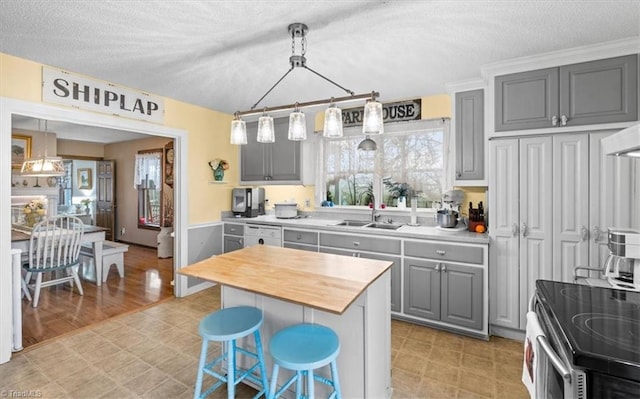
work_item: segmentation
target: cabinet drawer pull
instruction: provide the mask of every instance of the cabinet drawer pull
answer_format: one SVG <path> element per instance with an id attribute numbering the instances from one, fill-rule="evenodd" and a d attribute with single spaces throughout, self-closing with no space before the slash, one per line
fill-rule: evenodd
<path id="1" fill-rule="evenodd" d="M 301 240 L 302 238 L 302 236 L 301 235 L 297 235 L 297 240 Z"/>
<path id="2" fill-rule="evenodd" d="M 440 271 L 440 264 L 437 264 L 435 267 L 435 272 L 439 273 Z"/>
<path id="3" fill-rule="evenodd" d="M 553 126 L 557 126 L 558 124 L 558 119 L 557 115 L 553 115 L 552 118 L 552 124 Z"/>
<path id="4" fill-rule="evenodd" d="M 446 271 L 446 265 L 442 265 L 441 270 L 443 273 L 446 273 L 447 269 Z"/>
<path id="5" fill-rule="evenodd" d="M 353 244 L 355 247 L 358 247 L 360 243 L 356 241 L 354 241 Z"/>
<path id="6" fill-rule="evenodd" d="M 562 114 L 560 119 L 561 123 L 561 126 L 566 126 L 568 121 L 568 117 L 567 116 L 563 114 L 563 116 Z"/>
<path id="7" fill-rule="evenodd" d="M 442 250 L 436 250 L 436 253 L 439 255 L 444 256 L 446 253 L 446 251 Z"/>

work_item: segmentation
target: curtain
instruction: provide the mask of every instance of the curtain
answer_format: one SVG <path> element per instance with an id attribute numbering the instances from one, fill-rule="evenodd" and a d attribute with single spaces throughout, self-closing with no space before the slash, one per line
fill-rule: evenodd
<path id="1" fill-rule="evenodd" d="M 136 154 L 135 158 L 134 175 L 134 188 L 138 189 L 140 184 L 144 187 L 151 188 L 155 187 L 159 190 L 161 187 L 162 182 L 161 178 L 162 174 L 162 167 L 161 163 L 162 157 L 162 152 L 154 152 L 150 153 L 146 153 Z"/>

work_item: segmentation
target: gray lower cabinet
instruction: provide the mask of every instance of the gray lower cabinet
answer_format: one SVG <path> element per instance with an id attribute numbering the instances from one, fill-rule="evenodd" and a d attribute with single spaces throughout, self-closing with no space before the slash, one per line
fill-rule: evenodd
<path id="1" fill-rule="evenodd" d="M 483 323 L 482 305 L 483 301 L 482 287 L 483 283 L 483 270 L 478 267 L 459 265 L 426 260 L 405 258 L 404 313 L 422 318 L 440 321 L 473 329 L 482 329 Z"/>
<path id="2" fill-rule="evenodd" d="M 240 183 L 247 183 L 271 184 L 280 183 L 301 183 L 301 142 L 288 140 L 288 118 L 274 118 L 275 138 L 275 143 L 257 143 L 257 122 L 247 124 L 247 144 L 240 147 L 241 155 L 240 159 L 241 167 Z"/>
<path id="3" fill-rule="evenodd" d="M 455 93 L 455 105 L 456 109 L 455 118 L 455 161 L 456 167 L 455 176 L 456 180 L 484 180 L 484 90 L 480 89 L 470 91 Z"/>
<path id="4" fill-rule="evenodd" d="M 314 252 L 318 252 L 318 233 L 316 232 L 295 229 L 283 228 L 283 247 L 310 251 Z"/>
<path id="5" fill-rule="evenodd" d="M 233 251 L 240 249 L 244 247 L 244 224 L 226 223 L 224 224 L 223 247 L 223 252 L 225 253 Z"/>
<path id="6" fill-rule="evenodd" d="M 400 257 L 401 241 L 397 239 L 380 238 L 351 235 L 345 235 L 326 233 L 320 233 L 320 245 L 319 252 L 326 253 L 394 262 L 390 269 L 391 291 L 391 311 L 396 312 L 401 312 L 401 262 L 402 258 Z"/>
<path id="7" fill-rule="evenodd" d="M 538 70 L 499 76 L 495 77 L 495 131 L 509 131 L 514 130 L 635 121 L 638 117 L 638 54 L 618 57 Z"/>

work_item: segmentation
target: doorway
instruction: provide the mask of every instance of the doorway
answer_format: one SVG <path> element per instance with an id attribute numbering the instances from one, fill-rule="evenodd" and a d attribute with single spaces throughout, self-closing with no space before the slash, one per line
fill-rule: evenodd
<path id="1" fill-rule="evenodd" d="M 0 207 L 6 211 L 0 213 L 0 254 L 2 264 L 11 264 L 11 234 L 10 225 L 11 169 L 9 151 L 11 145 L 12 119 L 13 115 L 23 116 L 107 129 L 112 129 L 139 134 L 164 137 L 174 140 L 174 150 L 176 154 L 174 189 L 176 193 L 174 222 L 175 236 L 173 265 L 175 282 L 174 293 L 177 297 L 187 295 L 187 278 L 175 275 L 175 270 L 187 264 L 187 242 L 179 238 L 187 236 L 187 196 L 186 183 L 187 136 L 186 131 L 132 120 L 71 109 L 64 109 L 41 104 L 5 98 L 0 98 L 0 148 L 4 148 L 7 153 L 2 156 L 0 166 Z M 12 272 L 10 268 L 0 268 L 0 326 L 12 326 Z M 12 328 L 2 328 L 0 332 L 0 364 L 10 360 L 12 344 Z"/>

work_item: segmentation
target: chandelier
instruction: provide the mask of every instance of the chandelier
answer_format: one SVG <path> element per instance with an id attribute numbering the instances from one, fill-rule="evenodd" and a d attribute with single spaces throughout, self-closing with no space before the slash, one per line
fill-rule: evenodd
<path id="1" fill-rule="evenodd" d="M 60 176 L 65 175 L 65 171 L 63 162 L 61 158 L 56 156 L 52 157 L 47 155 L 48 142 L 47 141 L 47 120 L 45 120 L 44 139 L 44 156 L 30 158 L 23 162 L 21 170 L 21 175 L 31 177 L 43 177 Z M 40 126 L 41 121 L 37 122 Z"/>
<path id="2" fill-rule="evenodd" d="M 374 92 L 358 95 L 321 74 L 306 65 L 306 35 L 308 31 L 307 25 L 300 23 L 293 23 L 288 26 L 288 31 L 292 39 L 292 54 L 289 59 L 291 68 L 248 110 L 235 112 L 231 125 L 231 131 L 230 138 L 231 144 L 247 144 L 247 138 L 246 124 L 241 116 L 261 114 L 258 121 L 257 141 L 263 143 L 275 143 L 274 117 L 269 116 L 268 112 L 288 110 L 293 110 L 289 116 L 289 122 L 288 139 L 298 141 L 307 139 L 305 115 L 300 108 L 329 104 L 325 112 L 323 132 L 323 136 L 330 138 L 342 137 L 343 131 L 342 110 L 335 105 L 339 103 L 367 100 L 364 107 L 363 132 L 369 139 L 369 135 L 383 133 L 383 123 L 382 104 L 376 100 L 379 96 L 378 92 Z M 309 71 L 345 91 L 348 96 L 304 102 L 297 102 L 292 104 L 256 109 L 262 100 L 295 68 L 303 68 Z M 300 55 L 296 55 L 296 41 L 299 37 L 301 51 Z"/>

